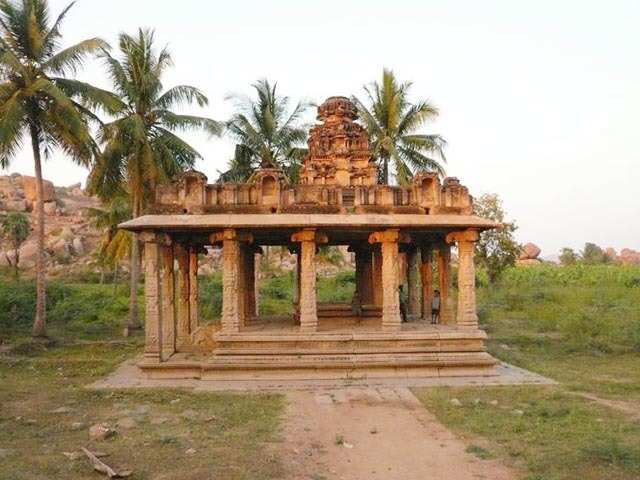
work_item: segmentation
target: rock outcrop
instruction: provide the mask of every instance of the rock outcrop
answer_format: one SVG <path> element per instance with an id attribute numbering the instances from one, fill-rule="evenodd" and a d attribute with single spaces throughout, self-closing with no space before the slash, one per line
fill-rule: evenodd
<path id="1" fill-rule="evenodd" d="M 56 187 L 49 181 L 44 180 L 44 206 L 46 218 L 45 227 L 45 253 L 51 274 L 78 267 L 85 267 L 93 261 L 91 254 L 95 250 L 101 234 L 92 227 L 91 220 L 87 215 L 87 208 L 100 206 L 99 200 L 87 195 L 78 184 L 67 187 Z M 35 178 L 16 174 L 8 176 L 0 176 L 0 214 L 11 212 L 23 212 L 28 215 L 33 230 L 35 223 L 34 205 L 35 201 Z M 37 251 L 35 234 L 33 231 L 29 238 L 24 242 L 19 251 L 19 266 L 27 272 L 35 266 Z M 0 243 L 0 265 L 8 265 L 7 256 L 12 262 L 16 255 L 15 251 L 7 250 L 7 246 Z"/>
<path id="2" fill-rule="evenodd" d="M 538 246 L 534 244 L 529 242 L 524 245 L 521 250 L 517 260 L 516 259 L 516 264 L 525 266 L 530 265 L 536 265 L 541 263 L 539 257 L 541 250 Z"/>

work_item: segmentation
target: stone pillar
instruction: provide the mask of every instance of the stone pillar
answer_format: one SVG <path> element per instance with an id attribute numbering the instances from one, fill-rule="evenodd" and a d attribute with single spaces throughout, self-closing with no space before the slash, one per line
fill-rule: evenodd
<path id="1" fill-rule="evenodd" d="M 433 288 L 432 284 L 433 280 L 432 261 L 432 247 L 429 243 L 421 246 L 421 259 L 420 272 L 422 287 L 422 319 L 431 322 L 431 312 Z"/>
<path id="2" fill-rule="evenodd" d="M 457 326 L 463 328 L 478 329 L 478 320 L 476 308 L 475 281 L 475 273 L 474 256 L 475 244 L 478 240 L 479 236 L 478 232 L 474 230 L 466 230 L 466 231 L 450 233 L 447 237 L 447 242 L 456 241 L 458 248 L 458 300 L 456 322 Z"/>
<path id="3" fill-rule="evenodd" d="M 260 301 L 260 281 L 261 275 L 260 271 L 262 255 L 262 249 L 260 248 L 254 256 L 254 314 L 257 318 L 260 314 L 260 307 L 259 309 Z"/>
<path id="4" fill-rule="evenodd" d="M 156 236 L 153 232 L 144 232 L 139 235 L 139 239 L 144 245 L 145 291 L 145 339 L 144 356 L 147 361 L 162 362 L 161 352 L 162 324 L 161 320 L 162 316 L 160 279 L 159 270 L 159 247 Z"/>
<path id="5" fill-rule="evenodd" d="M 320 243 L 326 243 L 326 236 L 319 234 L 313 229 L 305 229 L 292 235 L 291 240 L 300 244 L 300 248 L 299 257 L 300 261 L 299 280 L 300 284 L 299 297 L 300 331 L 313 332 L 317 330 L 318 319 L 317 315 L 316 292 L 316 277 L 315 264 L 316 246 Z"/>
<path id="6" fill-rule="evenodd" d="M 451 259 L 451 251 L 450 246 L 446 243 L 440 243 L 437 254 L 439 283 L 439 287 L 441 298 L 440 323 L 445 324 L 450 324 L 454 322 L 453 302 L 450 296 L 451 274 L 451 269 L 450 265 Z"/>
<path id="7" fill-rule="evenodd" d="M 382 258 L 381 247 L 377 244 L 373 250 L 372 257 L 373 261 L 372 282 L 372 296 L 373 304 L 377 306 L 382 306 Z"/>
<path id="8" fill-rule="evenodd" d="M 388 229 L 388 230 L 372 233 L 369 237 L 369 242 L 374 244 L 379 242 L 382 260 L 381 264 L 382 282 L 382 329 L 388 331 L 399 331 L 401 327 L 401 322 L 398 285 L 398 242 L 401 236 L 397 229 Z"/>
<path id="9" fill-rule="evenodd" d="M 245 275 L 246 283 L 245 287 L 246 309 L 247 321 L 248 321 L 257 316 L 257 296 L 258 294 L 257 289 L 256 266 L 256 258 L 258 258 L 257 254 L 261 251 L 259 247 L 247 246 L 245 254 Z"/>
<path id="10" fill-rule="evenodd" d="M 190 306 L 190 275 L 189 268 L 190 264 L 189 257 L 189 250 L 184 244 L 178 243 L 174 243 L 174 254 L 178 268 L 176 274 L 176 302 L 175 306 L 176 318 L 176 344 L 178 348 L 188 344 L 190 340 L 191 329 Z"/>
<path id="11" fill-rule="evenodd" d="M 162 312 L 161 319 L 162 331 L 161 344 L 162 358 L 165 360 L 175 353 L 176 341 L 176 326 L 175 309 L 174 260 L 173 247 L 170 239 L 165 235 L 165 241 L 159 244 L 159 269 L 161 293 L 161 306 Z"/>
<path id="12" fill-rule="evenodd" d="M 349 251 L 354 253 L 355 265 L 355 277 L 356 291 L 358 295 L 359 305 L 360 306 L 371 303 L 370 295 L 371 285 L 371 252 L 368 245 L 355 245 L 349 248 Z"/>
<path id="13" fill-rule="evenodd" d="M 370 248 L 364 248 L 360 260 L 361 268 L 360 266 L 361 274 L 361 286 L 362 290 L 361 295 L 361 303 L 364 305 L 369 305 L 373 304 L 373 275 L 372 252 Z"/>
<path id="14" fill-rule="evenodd" d="M 422 312 L 422 286 L 420 273 L 421 261 L 421 256 L 420 251 L 416 246 L 412 245 L 408 249 L 406 254 L 407 262 L 407 277 L 408 299 L 408 315 L 415 319 L 420 317 Z"/>
<path id="15" fill-rule="evenodd" d="M 199 294 L 198 287 L 198 260 L 199 248 L 191 244 L 188 249 L 189 261 L 189 312 L 190 332 L 194 332 L 199 326 L 199 313 L 198 298 Z"/>
<path id="16" fill-rule="evenodd" d="M 238 242 L 238 315 L 241 327 L 245 326 L 247 317 L 247 273 L 246 269 L 247 265 L 247 251 L 246 246 Z"/>

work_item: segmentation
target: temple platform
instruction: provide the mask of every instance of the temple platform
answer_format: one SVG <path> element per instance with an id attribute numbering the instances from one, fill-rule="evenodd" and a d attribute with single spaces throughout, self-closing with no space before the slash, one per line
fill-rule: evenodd
<path id="1" fill-rule="evenodd" d="M 141 360 L 138 365 L 149 379 L 255 380 L 313 380 L 394 378 L 476 376 L 496 376 L 496 360 L 486 352 L 484 345 L 486 335 L 482 330 L 457 327 L 453 325 L 435 325 L 421 320 L 402 323 L 399 331 L 384 331 L 377 317 L 327 316 L 320 314 L 317 332 L 302 332 L 292 316 L 254 318 L 238 332 L 225 332 L 216 324 L 204 326 L 199 334 L 208 338 L 208 342 L 190 350 L 175 353 L 162 362 Z"/>

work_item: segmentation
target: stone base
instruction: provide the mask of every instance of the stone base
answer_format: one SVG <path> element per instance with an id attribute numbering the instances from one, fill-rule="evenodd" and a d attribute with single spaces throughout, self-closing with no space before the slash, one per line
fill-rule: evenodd
<path id="1" fill-rule="evenodd" d="M 374 331 L 367 325 L 353 326 L 343 331 L 326 331 L 327 325 L 320 324 L 320 331 L 307 333 L 292 325 L 272 325 L 261 323 L 239 332 L 216 331 L 215 344 L 209 352 L 190 353 L 186 352 L 177 353 L 165 362 L 143 360 L 138 365 L 149 379 L 256 380 L 325 379 L 355 379 L 478 376 L 495 376 L 496 360 L 485 351 L 484 342 L 487 334 L 476 329 L 457 329 L 447 326 L 435 326 L 424 323 L 402 325 L 402 329 L 396 332 Z M 345 319 L 340 319 L 339 324 L 344 325 Z"/>

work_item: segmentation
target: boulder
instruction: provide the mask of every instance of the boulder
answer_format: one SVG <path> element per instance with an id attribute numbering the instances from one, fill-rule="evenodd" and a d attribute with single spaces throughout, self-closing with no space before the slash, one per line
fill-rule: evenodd
<path id="1" fill-rule="evenodd" d="M 57 212 L 57 205 L 55 201 L 48 201 L 44 203 L 44 211 L 46 215 L 55 215 Z"/>
<path id="2" fill-rule="evenodd" d="M 37 253 L 38 252 L 36 239 L 29 239 L 21 246 L 20 251 L 19 266 L 23 268 L 30 268 L 34 267 L 36 263 Z"/>
<path id="3" fill-rule="evenodd" d="M 541 252 L 541 249 L 533 243 L 527 243 L 522 247 L 521 252 L 519 258 L 522 259 L 537 259 Z"/>
<path id="4" fill-rule="evenodd" d="M 22 176 L 22 184 L 24 191 L 26 199 L 30 202 L 35 202 L 36 198 L 36 181 L 35 177 L 27 176 Z M 48 202 L 55 200 L 55 189 L 53 183 L 47 180 L 43 180 L 43 201 Z"/>
<path id="5" fill-rule="evenodd" d="M 25 199 L 10 199 L 3 202 L 3 206 L 6 210 L 10 211 L 19 212 L 27 212 L 29 204 Z"/>
<path id="6" fill-rule="evenodd" d="M 83 239 L 80 237 L 75 237 L 72 242 L 72 246 L 74 251 L 76 255 L 81 255 L 84 253 L 85 249 Z"/>

